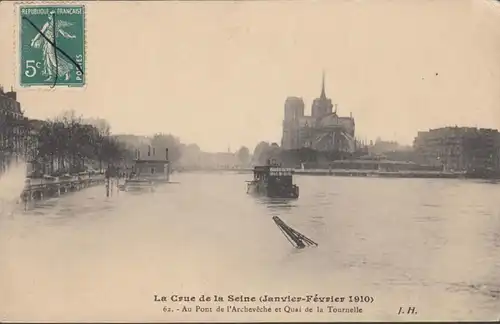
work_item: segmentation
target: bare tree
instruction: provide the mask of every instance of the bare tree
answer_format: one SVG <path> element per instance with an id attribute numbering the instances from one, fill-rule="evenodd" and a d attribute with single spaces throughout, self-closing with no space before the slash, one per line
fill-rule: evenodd
<path id="1" fill-rule="evenodd" d="M 102 162 L 113 163 L 130 154 L 123 144 L 111 137 L 103 134 L 106 130 L 99 129 L 95 126 L 83 122 L 83 119 L 70 111 L 65 113 L 53 120 L 46 121 L 38 132 L 37 139 L 36 158 L 44 164 L 49 164 L 50 168 L 49 172 L 54 173 L 54 164 L 57 160 L 59 168 L 59 173 L 66 172 L 77 172 L 85 170 L 85 161 L 99 161 L 100 167 L 102 167 Z"/>
<path id="2" fill-rule="evenodd" d="M 238 159 L 241 164 L 246 165 L 248 164 L 250 157 L 250 153 L 248 148 L 244 146 L 243 146 L 238 150 L 237 155 Z"/>

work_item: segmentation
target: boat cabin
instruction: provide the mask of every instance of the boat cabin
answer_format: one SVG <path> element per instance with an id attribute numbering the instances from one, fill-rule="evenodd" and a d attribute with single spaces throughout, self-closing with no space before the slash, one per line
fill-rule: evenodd
<path id="1" fill-rule="evenodd" d="M 137 177 L 167 177 L 169 172 L 168 162 L 163 161 L 151 160 L 136 160 L 134 165 L 132 171 Z"/>
<path id="2" fill-rule="evenodd" d="M 170 172 L 170 163 L 168 159 L 168 148 L 165 152 L 165 156 L 156 155 L 154 147 L 151 155 L 151 148 L 149 147 L 146 158 L 141 159 L 141 152 L 137 151 L 136 159 L 134 160 L 134 164 L 132 168 L 131 178 L 164 178 L 168 180 Z"/>
<path id="3" fill-rule="evenodd" d="M 293 170 L 288 168 L 275 167 L 271 166 L 256 166 L 254 169 L 254 181 L 263 182 L 267 184 L 272 186 L 276 185 L 293 186 L 293 179 L 292 181 L 293 174 Z"/>
<path id="4" fill-rule="evenodd" d="M 272 167 L 270 169 L 270 176 L 273 177 L 291 177 L 293 173 L 293 170 L 288 168 Z"/>

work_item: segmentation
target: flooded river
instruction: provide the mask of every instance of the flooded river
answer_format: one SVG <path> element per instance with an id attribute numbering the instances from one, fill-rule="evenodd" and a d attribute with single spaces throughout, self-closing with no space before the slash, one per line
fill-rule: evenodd
<path id="1" fill-rule="evenodd" d="M 152 193 L 115 192 L 107 199 L 103 185 L 38 203 L 36 208 L 25 210 L 8 196 L 23 186 L 3 180 L 0 184 L 3 197 L 0 220 L 0 320 L 49 321 L 264 321 L 439 320 L 497 320 L 500 316 L 500 185 L 485 182 L 458 180 L 396 179 L 295 176 L 302 197 L 295 201 L 275 201 L 252 198 L 246 195 L 245 181 L 252 175 L 227 173 L 173 174 L 172 180 L 181 182 L 165 186 Z M 373 296 L 373 303 L 292 303 L 229 303 L 226 296 L 315 296 Z M 277 215 L 289 225 L 316 241 L 320 246 L 297 250 L 292 247 L 271 219 Z M 154 296 L 201 296 L 224 296 L 225 302 L 154 302 Z M 272 307 L 273 312 L 216 312 L 217 305 L 255 306 L 264 305 Z M 327 306 L 340 308 L 358 306 L 363 313 L 328 312 Z M 288 305 L 302 312 L 274 311 L 275 307 Z M 413 314 L 397 314 L 400 308 L 414 307 Z M 196 312 L 195 305 L 212 308 L 212 312 Z M 192 307 L 192 312 L 182 312 L 182 306 Z M 313 313 L 304 312 L 308 304 L 314 309 Z M 324 312 L 317 312 L 317 306 L 323 307 Z"/>

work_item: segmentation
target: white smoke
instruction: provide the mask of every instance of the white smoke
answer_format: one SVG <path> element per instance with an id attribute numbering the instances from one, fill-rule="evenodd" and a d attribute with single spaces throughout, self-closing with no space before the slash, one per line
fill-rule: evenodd
<path id="1" fill-rule="evenodd" d="M 6 170 L 0 175 L 0 210 L 1 214 L 5 214 L 7 212 L 12 212 L 16 204 L 20 202 L 20 196 L 25 186 L 26 177 L 27 173 L 27 167 L 25 161 L 17 161 L 13 160 L 8 166 Z"/>

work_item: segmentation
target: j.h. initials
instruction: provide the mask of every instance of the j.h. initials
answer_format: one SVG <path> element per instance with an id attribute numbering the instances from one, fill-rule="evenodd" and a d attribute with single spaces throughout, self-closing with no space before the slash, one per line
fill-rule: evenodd
<path id="1" fill-rule="evenodd" d="M 406 314 L 411 315 L 416 315 L 417 313 L 416 308 L 413 306 L 412 306 L 404 307 L 404 306 L 399 308 L 398 315 L 402 315 Z"/>

